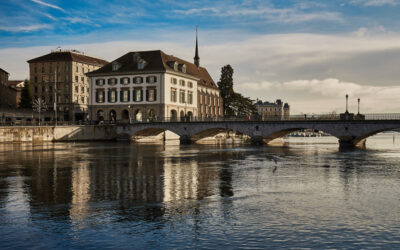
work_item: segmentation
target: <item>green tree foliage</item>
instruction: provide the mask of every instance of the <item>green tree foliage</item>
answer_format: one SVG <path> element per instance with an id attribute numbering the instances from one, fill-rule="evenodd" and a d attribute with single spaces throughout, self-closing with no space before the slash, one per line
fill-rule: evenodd
<path id="1" fill-rule="evenodd" d="M 223 102 L 224 113 L 226 117 L 236 116 L 242 116 L 251 115 L 256 113 L 256 108 L 253 102 L 250 98 L 246 97 L 239 93 L 235 93 L 233 89 L 233 75 L 234 69 L 229 65 L 225 65 L 227 66 L 222 67 L 220 81 L 217 83 L 220 90 L 220 92 Z"/>
<path id="2" fill-rule="evenodd" d="M 20 108 L 27 108 L 31 109 L 32 107 L 32 93 L 29 81 L 27 80 L 26 79 L 24 83 L 24 87 L 22 90 L 21 95 Z"/>

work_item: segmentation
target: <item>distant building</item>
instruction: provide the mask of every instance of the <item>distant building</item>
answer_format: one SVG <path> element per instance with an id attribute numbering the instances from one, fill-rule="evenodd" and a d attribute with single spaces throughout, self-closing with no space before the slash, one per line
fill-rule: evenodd
<path id="1" fill-rule="evenodd" d="M 2 107 L 13 108 L 18 108 L 19 106 L 21 95 L 22 88 L 24 87 L 24 81 L 22 80 L 9 80 L 9 73 L 4 70 L 0 68 L 0 106 Z"/>
<path id="2" fill-rule="evenodd" d="M 44 99 L 50 110 L 53 109 L 55 90 L 55 72 L 57 72 L 57 101 L 58 117 L 63 120 L 85 120 L 88 112 L 89 94 L 89 83 L 85 74 L 95 70 L 107 64 L 107 61 L 85 55 L 75 50 L 68 51 L 57 50 L 43 56 L 38 57 L 28 61 L 30 70 L 30 82 L 34 98 L 40 97 Z"/>
<path id="3" fill-rule="evenodd" d="M 9 73 L 6 71 L 0 68 L 0 85 L 7 85 L 8 80 L 9 76 Z"/>
<path id="4" fill-rule="evenodd" d="M 18 108 L 20 104 L 21 98 L 22 89 L 24 88 L 24 81 L 22 80 L 9 80 L 8 83 L 8 94 L 6 98 L 7 102 L 7 104 L 9 107 Z"/>
<path id="5" fill-rule="evenodd" d="M 197 38 L 194 64 L 159 50 L 130 52 L 99 69 L 87 74 L 90 79 L 91 88 L 90 101 L 91 119 L 99 121 L 104 120 L 138 120 L 163 118 L 172 119 L 190 119 L 196 117 L 202 118 L 209 117 L 218 117 L 223 115 L 222 99 L 218 88 L 205 68 L 200 67 L 200 59 L 198 55 Z"/>
<path id="6" fill-rule="evenodd" d="M 277 99 L 275 103 L 258 101 L 256 104 L 257 111 L 260 116 L 263 120 L 277 119 L 278 120 L 285 119 L 289 118 L 290 114 L 290 107 L 288 103 L 284 103 L 280 100 L 282 99 Z"/>

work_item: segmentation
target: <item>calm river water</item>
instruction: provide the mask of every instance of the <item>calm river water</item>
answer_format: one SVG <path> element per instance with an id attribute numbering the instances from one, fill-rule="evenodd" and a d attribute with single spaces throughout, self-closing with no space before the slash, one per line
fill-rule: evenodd
<path id="1" fill-rule="evenodd" d="M 388 133 L 369 138 L 365 150 L 339 151 L 336 139 L 330 137 L 318 138 L 288 138 L 283 145 L 276 146 L 152 145 L 138 145 L 126 143 L 61 143 L 40 145 L 20 144 L 0 144 L 0 249 L 36 248 L 40 249 L 57 248 L 171 249 L 198 248 L 345 248 L 400 248 L 400 134 Z"/>

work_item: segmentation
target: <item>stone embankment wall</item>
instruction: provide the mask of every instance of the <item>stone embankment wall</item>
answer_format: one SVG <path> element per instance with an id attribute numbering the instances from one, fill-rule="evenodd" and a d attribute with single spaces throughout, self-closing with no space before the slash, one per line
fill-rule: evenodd
<path id="1" fill-rule="evenodd" d="M 115 128 L 112 126 L 56 126 L 58 127 L 50 126 L 41 126 L 23 127 L 15 126 L 13 127 L 0 127 L 0 143 L 13 142 L 40 142 L 63 141 L 82 141 L 105 140 L 112 140 L 116 138 Z"/>

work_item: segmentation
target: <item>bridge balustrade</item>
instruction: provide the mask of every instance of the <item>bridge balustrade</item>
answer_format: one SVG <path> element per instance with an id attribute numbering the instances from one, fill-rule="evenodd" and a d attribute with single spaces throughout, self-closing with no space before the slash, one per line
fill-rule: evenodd
<path id="1" fill-rule="evenodd" d="M 78 125 L 104 125 L 127 124 L 150 123 L 170 123 L 177 122 L 181 123 L 200 122 L 264 122 L 295 121 L 327 121 L 340 120 L 340 114 L 302 114 L 300 115 L 294 115 L 282 117 L 277 117 L 273 116 L 269 117 L 250 116 L 220 117 L 183 117 L 179 118 L 175 117 L 161 117 L 145 118 L 138 120 L 131 119 L 130 121 L 86 121 L 58 121 L 57 125 L 61 126 Z M 19 119 L 15 117 L 10 117 L 0 117 L 0 126 L 38 126 L 39 124 L 37 119 Z M 368 120 L 372 121 L 383 120 L 400 120 L 400 113 L 377 113 L 375 114 L 371 114 L 355 115 L 353 120 Z M 42 119 L 40 126 L 54 126 L 56 121 L 43 121 Z"/>

